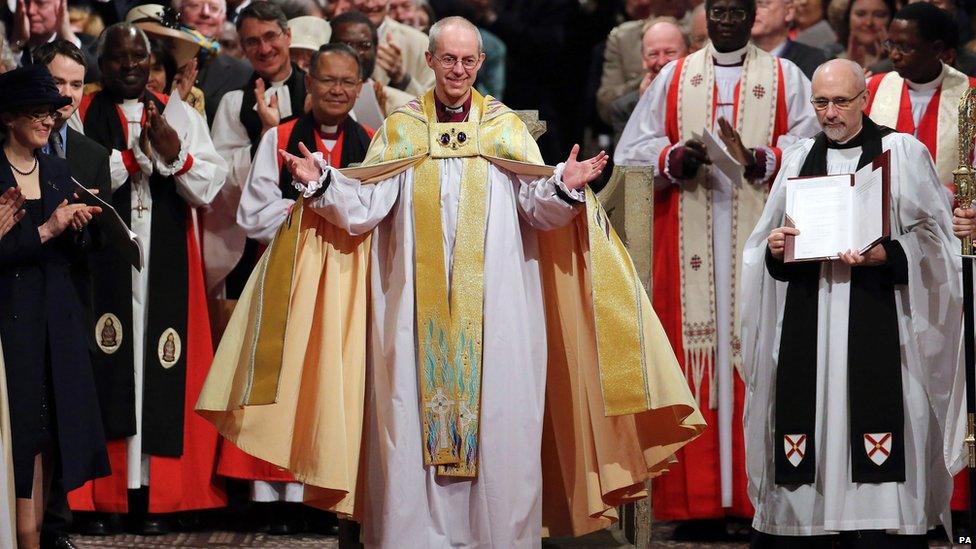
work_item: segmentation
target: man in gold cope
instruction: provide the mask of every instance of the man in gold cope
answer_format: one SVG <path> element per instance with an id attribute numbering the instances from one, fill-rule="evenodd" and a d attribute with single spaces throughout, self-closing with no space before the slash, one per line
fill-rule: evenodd
<path id="1" fill-rule="evenodd" d="M 704 424 L 630 260 L 587 185 L 605 167 L 606 155 L 577 161 L 578 146 L 555 168 L 544 166 L 535 143 L 518 117 L 496 99 L 479 95 L 471 86 L 484 59 L 477 29 L 463 18 L 445 18 L 432 27 L 427 62 L 435 73 L 436 87 L 389 116 L 374 138 L 362 167 L 337 171 L 305 148 L 300 157 L 280 152 L 304 196 L 282 226 L 248 284 L 221 344 L 198 409 L 243 450 L 289 470 L 306 485 L 306 502 L 362 520 L 366 545 L 410 547 L 537 547 L 545 526 L 553 534 L 580 534 L 610 525 L 617 505 L 646 496 L 643 481 L 666 470 L 676 450 L 702 432 Z"/>

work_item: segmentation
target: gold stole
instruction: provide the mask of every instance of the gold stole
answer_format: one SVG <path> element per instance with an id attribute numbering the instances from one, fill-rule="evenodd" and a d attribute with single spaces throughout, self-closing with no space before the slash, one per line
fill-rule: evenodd
<path id="1" fill-rule="evenodd" d="M 416 273 L 415 278 L 418 380 L 420 391 L 425 465 L 438 465 L 438 475 L 476 477 L 479 433 L 484 286 L 484 253 L 487 210 L 488 161 L 479 155 L 478 138 L 483 98 L 473 97 L 468 121 L 461 123 L 437 123 L 432 96 L 424 105 L 429 128 L 429 156 L 420 162 L 414 173 L 413 204 Z M 463 158 L 461 189 L 454 255 L 449 276 L 446 271 L 441 205 L 440 158 Z"/>
<path id="2" fill-rule="evenodd" d="M 936 143 L 936 156 L 934 160 L 940 181 L 946 186 L 953 183 L 953 170 L 958 166 L 958 132 L 956 122 L 958 118 L 958 106 L 963 95 L 969 87 L 969 80 L 966 75 L 945 64 L 945 72 L 939 101 Z M 897 125 L 903 88 L 905 81 L 895 70 L 884 75 L 875 93 L 870 112 L 870 117 L 875 123 L 895 129 Z"/>
<path id="3" fill-rule="evenodd" d="M 681 281 L 682 337 L 685 369 L 691 371 L 696 400 L 700 400 L 701 381 L 707 368 L 710 382 L 709 406 L 717 407 L 717 391 L 714 385 L 714 359 L 717 343 L 712 237 L 712 194 L 707 172 L 700 170 L 696 179 L 683 185 L 679 201 L 679 258 Z M 770 146 L 775 119 L 778 80 L 776 58 L 749 44 L 743 65 L 738 100 L 738 116 L 734 123 L 745 147 Z M 714 77 L 712 46 L 708 46 L 686 58 L 678 90 L 678 127 L 680 143 L 689 139 L 692 133 L 712 128 Z M 717 320 L 731 323 L 732 365 L 741 368 L 741 347 L 738 334 L 740 323 L 737 302 L 738 282 L 741 278 L 740 261 L 746 239 L 762 213 L 767 191 L 765 185 L 755 185 L 742 177 L 733 182 L 731 243 L 733 251 L 731 318 Z"/>

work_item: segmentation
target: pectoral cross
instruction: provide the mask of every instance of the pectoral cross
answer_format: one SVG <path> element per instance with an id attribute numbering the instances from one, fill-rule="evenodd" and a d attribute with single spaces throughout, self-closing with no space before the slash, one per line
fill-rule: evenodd
<path id="1" fill-rule="evenodd" d="M 135 209 L 137 213 L 139 219 L 143 219 L 143 212 L 147 212 L 151 209 L 147 206 L 146 206 L 140 201 L 137 205 Z"/>

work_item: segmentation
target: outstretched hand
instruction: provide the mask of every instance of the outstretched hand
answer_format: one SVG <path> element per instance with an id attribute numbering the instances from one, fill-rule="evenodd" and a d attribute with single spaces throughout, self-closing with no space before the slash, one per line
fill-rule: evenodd
<path id="1" fill-rule="evenodd" d="M 282 158 L 285 166 L 291 174 L 294 181 L 305 184 L 311 181 L 316 181 L 320 179 L 322 172 L 318 161 L 305 145 L 301 141 L 298 145 L 302 157 L 295 156 L 283 149 L 279 149 L 279 154 Z"/>
<path id="2" fill-rule="evenodd" d="M 594 157 L 587 160 L 579 161 L 576 159 L 580 149 L 578 143 L 573 147 L 565 163 L 562 174 L 562 180 L 566 187 L 572 190 L 576 190 L 581 188 L 598 177 L 605 167 L 608 161 L 608 156 L 604 150 Z"/>

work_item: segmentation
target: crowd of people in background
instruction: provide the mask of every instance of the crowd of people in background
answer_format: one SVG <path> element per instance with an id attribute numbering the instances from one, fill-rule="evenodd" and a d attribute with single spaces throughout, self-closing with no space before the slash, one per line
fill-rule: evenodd
<path id="1" fill-rule="evenodd" d="M 777 77 L 785 85 L 782 134 L 806 139 L 819 131 L 810 102 L 810 79 L 831 58 L 857 62 L 872 95 L 863 108 L 897 131 L 936 138 L 936 121 L 923 128 L 924 112 L 890 110 L 871 102 L 878 94 L 902 92 L 892 73 L 911 82 L 930 82 L 949 66 L 953 75 L 976 76 L 976 37 L 973 0 L 935 0 L 915 11 L 903 0 L 718 0 L 745 5 L 712 9 L 704 0 L 173 0 L 169 5 L 137 0 L 4 0 L 0 7 L 0 90 L 3 148 L 0 158 L 0 183 L 9 187 L 0 197 L 0 321 L 9 410 L 16 420 L 0 448 L 12 453 L 16 532 L 0 530 L 0 543 L 15 538 L 22 547 L 72 547 L 67 525 L 100 536 L 130 529 L 146 535 L 199 526 L 191 512 L 231 507 L 237 524 L 283 534 L 338 528 L 334 516 L 304 508 L 305 487 L 286 471 L 252 457 L 228 442 L 193 411 L 220 336 L 259 259 L 300 196 L 277 153 L 280 148 L 300 157 L 299 141 L 315 138 L 330 167 L 361 163 L 379 124 L 369 124 L 357 105 L 364 95 L 374 98 L 380 120 L 435 86 L 434 61 L 449 69 L 466 60 L 429 60 L 429 31 L 438 20 L 458 15 L 476 24 L 484 59 L 473 87 L 516 110 L 535 110 L 548 127 L 538 142 L 543 161 L 556 165 L 577 142 L 587 158 L 605 149 L 613 158 L 647 162 L 674 180 L 692 176 L 707 160 L 694 144 L 672 157 L 674 140 L 651 151 L 639 132 L 664 134 L 677 63 L 710 44 L 710 25 L 755 19 L 745 43 L 793 63 Z M 100 207 L 75 202 L 72 176 L 114 207 L 142 243 L 143 270 L 133 271 L 127 259 L 101 245 Z M 782 153 L 772 141 L 748 153 L 746 178 L 771 182 Z M 940 137 L 940 152 L 927 142 L 940 181 L 948 184 L 956 150 Z M 942 92 L 908 85 L 903 93 L 923 109 Z M 696 511 L 661 515 L 677 519 L 717 518 L 723 511 Z M 753 513 L 743 493 L 717 507 Z M 739 107 L 731 102 L 715 106 L 731 118 Z M 591 185 L 598 189 L 611 174 L 609 168 Z M 739 75 L 728 81 L 730 97 Z"/>

